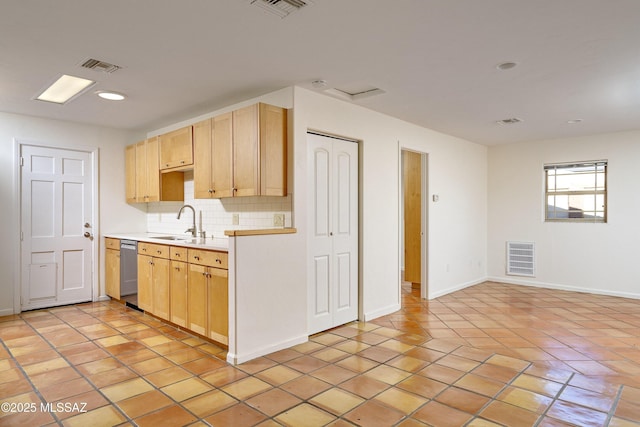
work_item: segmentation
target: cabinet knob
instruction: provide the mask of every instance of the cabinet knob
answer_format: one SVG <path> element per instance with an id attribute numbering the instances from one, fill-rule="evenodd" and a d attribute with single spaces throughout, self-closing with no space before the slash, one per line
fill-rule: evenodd
<path id="1" fill-rule="evenodd" d="M 209 193 L 213 193 L 215 191 L 213 189 L 209 189 L 208 191 Z"/>
<path id="2" fill-rule="evenodd" d="M 157 250 L 157 253 L 160 254 L 163 252 L 161 250 Z"/>
<path id="3" fill-rule="evenodd" d="M 169 167 L 169 164 L 167 162 L 166 167 Z"/>
<path id="4" fill-rule="evenodd" d="M 234 187 L 232 190 L 235 192 L 237 192 L 237 188 Z"/>
<path id="5" fill-rule="evenodd" d="M 150 266 L 151 265 L 153 265 L 155 264 L 151 261 L 149 261 Z"/>
<path id="6" fill-rule="evenodd" d="M 222 264 L 222 263 L 221 259 L 218 258 L 214 261 L 217 263 Z"/>
<path id="7" fill-rule="evenodd" d="M 195 261 L 196 260 L 200 260 L 200 257 L 198 256 L 194 256 Z"/>
<path id="8" fill-rule="evenodd" d="M 183 160 L 179 163 L 183 164 L 186 162 Z"/>

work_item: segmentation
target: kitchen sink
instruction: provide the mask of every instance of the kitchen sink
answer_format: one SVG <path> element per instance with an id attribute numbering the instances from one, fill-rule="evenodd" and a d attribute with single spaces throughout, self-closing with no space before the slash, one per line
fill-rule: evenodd
<path id="1" fill-rule="evenodd" d="M 186 243 L 197 244 L 204 244 L 205 240 L 201 238 L 197 238 L 178 236 L 155 236 L 150 238 L 155 239 L 173 241 Z"/>
<path id="2" fill-rule="evenodd" d="M 191 238 L 190 238 L 179 236 L 155 236 L 150 238 L 163 240 L 182 241 L 189 241 L 193 239 Z"/>

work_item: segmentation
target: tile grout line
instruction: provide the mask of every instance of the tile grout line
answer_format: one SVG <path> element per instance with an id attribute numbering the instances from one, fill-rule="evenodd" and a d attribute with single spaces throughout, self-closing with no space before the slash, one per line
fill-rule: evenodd
<path id="1" fill-rule="evenodd" d="M 571 376 L 569 377 L 560 389 L 552 399 L 552 401 L 541 415 L 538 421 L 533 427 L 537 427 L 543 420 L 544 419 L 551 408 L 558 400 L 561 400 L 559 398 L 564 391 L 569 385 L 570 381 L 572 380 L 576 373 L 572 372 Z"/>
<path id="2" fill-rule="evenodd" d="M 608 426 L 609 425 L 611 421 L 614 416 L 616 411 L 623 392 L 624 385 L 620 385 L 613 403 L 607 415 L 604 426 Z"/>

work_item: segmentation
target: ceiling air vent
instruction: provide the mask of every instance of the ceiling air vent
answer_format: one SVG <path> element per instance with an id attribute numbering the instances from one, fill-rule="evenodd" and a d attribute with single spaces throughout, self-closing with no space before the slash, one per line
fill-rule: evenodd
<path id="1" fill-rule="evenodd" d="M 523 120 L 519 118 L 515 117 L 514 118 L 510 118 L 501 120 L 498 120 L 497 123 L 501 125 L 509 125 L 518 123 L 523 122 Z"/>
<path id="2" fill-rule="evenodd" d="M 311 2 L 307 0 L 251 0 L 251 4 L 258 6 L 282 18 L 286 17 L 290 14 L 302 8 L 311 4 Z"/>
<path id="3" fill-rule="evenodd" d="M 95 59 L 89 59 L 80 65 L 83 66 L 81 67 L 108 73 L 112 73 L 118 70 L 122 67 L 102 61 Z"/>

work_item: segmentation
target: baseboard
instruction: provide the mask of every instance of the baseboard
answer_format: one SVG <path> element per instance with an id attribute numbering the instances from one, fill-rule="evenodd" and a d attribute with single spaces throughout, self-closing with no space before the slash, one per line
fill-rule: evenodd
<path id="1" fill-rule="evenodd" d="M 4 316 L 8 316 L 11 315 L 16 314 L 12 308 L 6 308 L 8 309 L 4 309 L 0 310 L 0 317 Z"/>
<path id="2" fill-rule="evenodd" d="M 363 313 L 364 319 L 361 319 L 366 322 L 398 311 L 401 309 L 401 304 L 394 304 L 371 312 Z"/>
<path id="3" fill-rule="evenodd" d="M 432 292 L 434 293 L 429 292 L 428 299 L 431 300 L 451 293 L 473 286 L 483 283 L 489 279 L 485 277 L 474 280 L 445 289 L 437 292 Z"/>
<path id="4" fill-rule="evenodd" d="M 282 350 L 308 341 L 308 335 L 303 335 L 282 342 L 257 349 L 251 351 L 247 353 L 239 354 L 228 352 L 226 362 L 235 365 L 241 364 L 256 358 Z"/>
<path id="5" fill-rule="evenodd" d="M 519 279 L 510 277 L 489 277 L 485 280 L 489 281 L 508 284 L 513 284 L 534 287 L 569 291 L 611 296 L 621 297 L 635 299 L 640 299 L 640 294 L 636 293 L 620 292 L 602 289 L 596 289 L 579 287 L 575 286 L 528 280 Z"/>

